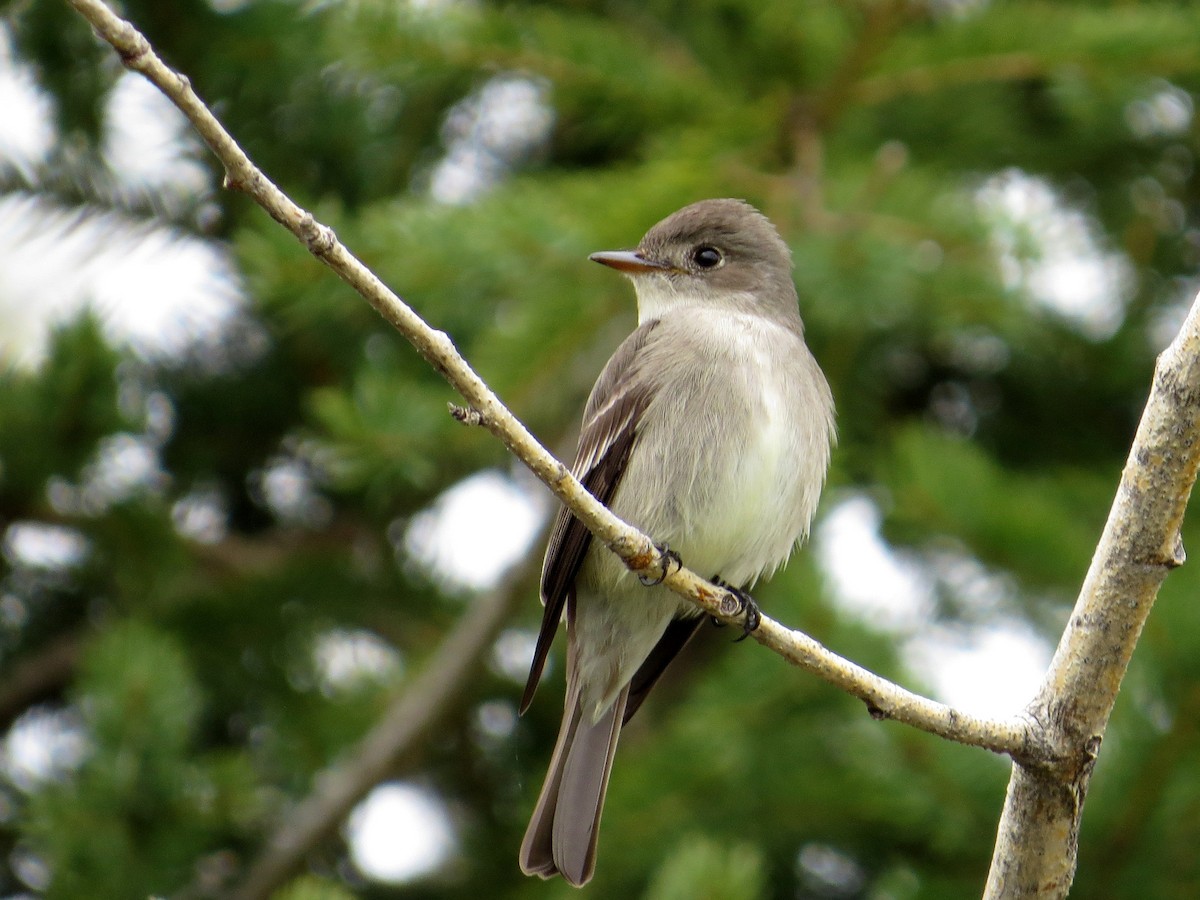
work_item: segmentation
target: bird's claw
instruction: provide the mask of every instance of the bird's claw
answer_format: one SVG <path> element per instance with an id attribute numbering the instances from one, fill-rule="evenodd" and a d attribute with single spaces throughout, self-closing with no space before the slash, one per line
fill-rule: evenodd
<path id="1" fill-rule="evenodd" d="M 746 614 L 742 626 L 743 634 L 735 642 L 744 641 L 751 633 L 759 628 L 762 618 L 760 609 L 750 594 L 721 580 L 719 576 L 713 576 L 712 583 L 728 592 L 736 602 L 736 609 L 730 610 L 730 615 Z M 717 627 L 722 627 L 725 623 L 712 616 L 712 620 Z"/>
<path id="2" fill-rule="evenodd" d="M 660 573 L 655 579 L 639 574 L 638 577 L 641 584 L 647 587 L 661 585 L 670 573 L 670 567 L 673 562 L 677 571 L 682 569 L 682 561 L 680 555 L 675 551 L 670 549 L 669 544 L 654 545 L 659 554 L 659 560 L 661 567 Z"/>

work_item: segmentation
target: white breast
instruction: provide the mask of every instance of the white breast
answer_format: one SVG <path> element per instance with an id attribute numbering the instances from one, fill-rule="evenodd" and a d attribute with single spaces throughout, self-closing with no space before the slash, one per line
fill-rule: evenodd
<path id="1" fill-rule="evenodd" d="M 814 476 L 799 457 L 814 443 L 804 432 L 807 417 L 797 414 L 797 406 L 804 400 L 795 396 L 795 379 L 787 377 L 768 348 L 779 344 L 778 325 L 740 316 L 740 321 L 726 332 L 739 363 L 750 376 L 740 379 L 730 375 L 729 391 L 742 394 L 729 400 L 744 403 L 751 411 L 741 429 L 725 435 L 730 445 L 713 459 L 725 462 L 725 470 L 707 473 L 715 487 L 706 517 L 693 523 L 690 556 L 706 575 L 718 574 L 732 585 L 748 585 L 764 573 L 768 574 L 785 561 L 798 540 L 806 533 L 816 492 L 806 490 L 803 481 Z M 823 477 L 825 459 L 820 460 L 820 469 Z"/>

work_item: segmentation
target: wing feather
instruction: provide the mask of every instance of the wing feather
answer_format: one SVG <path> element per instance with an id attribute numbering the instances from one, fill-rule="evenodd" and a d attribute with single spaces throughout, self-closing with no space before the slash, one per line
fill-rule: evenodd
<path id="1" fill-rule="evenodd" d="M 652 398 L 652 386 L 642 375 L 639 357 L 659 323 L 656 319 L 641 326 L 622 343 L 602 372 L 587 403 L 573 473 L 597 500 L 608 506 L 621 481 L 628 458 L 636 443 L 640 419 Z M 591 542 L 592 535 L 568 509 L 560 507 L 550 537 L 542 571 L 541 588 L 544 612 L 529 676 L 520 706 L 522 714 L 528 707 L 535 692 L 566 603 Z"/>

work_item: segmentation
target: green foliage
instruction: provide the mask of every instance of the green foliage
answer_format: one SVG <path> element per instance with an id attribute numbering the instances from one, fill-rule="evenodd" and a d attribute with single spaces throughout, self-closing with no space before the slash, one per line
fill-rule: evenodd
<path id="1" fill-rule="evenodd" d="M 753 900 L 765 896 L 765 880 L 760 853 L 751 845 L 725 846 L 692 834 L 683 836 L 674 852 L 667 856 L 653 877 L 644 896 L 646 900 Z"/>
<path id="2" fill-rule="evenodd" d="M 928 531 L 957 537 L 991 565 L 1003 570 L 1019 571 L 1030 588 L 1070 584 L 1072 574 L 1085 570 L 1111 500 L 1111 487 L 1115 472 L 1094 476 L 1091 484 L 1084 473 L 1050 470 L 1036 476 L 1002 469 L 976 445 L 915 427 L 899 435 L 892 449 L 880 458 L 889 469 L 879 479 L 893 488 L 895 510 L 891 525 L 899 542 L 909 543 Z M 970 492 L 961 491 L 961 485 L 971 485 Z"/>
<path id="3" fill-rule="evenodd" d="M 210 751 L 197 753 L 197 729 L 202 711 L 202 693 L 182 648 L 170 634 L 130 619 L 105 631 L 88 651 L 73 692 L 84 717 L 90 753 L 69 784 L 56 784 L 35 795 L 26 814 L 29 837 L 45 854 L 52 876 L 47 896 L 68 898 L 94 894 L 98 887 L 107 896 L 134 896 L 148 892 L 163 892 L 189 876 L 197 848 L 203 848 L 232 826 L 254 781 L 242 760 Z"/>
<path id="4" fill-rule="evenodd" d="M 355 895 L 345 887 L 330 881 L 311 876 L 307 876 L 297 879 L 275 895 L 280 900 L 353 900 Z"/>
<path id="5" fill-rule="evenodd" d="M 86 462 L 100 439 L 126 425 L 117 405 L 117 383 L 113 372 L 118 356 L 105 345 L 96 321 L 87 316 L 74 325 L 58 330 L 53 336 L 41 377 L 10 369 L 0 373 L 0 508 L 14 512 L 29 506 L 51 476 L 74 473 Z"/>
<path id="6" fill-rule="evenodd" d="M 808 339 L 836 393 L 840 439 L 822 516 L 851 495 L 874 503 L 885 541 L 934 582 L 932 609 L 919 625 L 892 627 L 846 605 L 809 550 L 755 594 L 765 607 L 863 665 L 912 685 L 910 631 L 949 631 L 1016 619 L 1053 642 L 1099 535 L 1159 351 L 1200 266 L 1200 140 L 1193 109 L 1200 84 L 1200 6 L 1176 3 L 931 3 L 758 0 L 420 3 L 127 2 L 120 8 L 191 81 L 269 176 L 310 209 L 459 348 L 532 430 L 565 456 L 594 375 L 635 320 L 629 285 L 585 261 L 588 252 L 629 246 L 662 215 L 703 196 L 745 196 L 773 218 L 792 247 Z M 182 205 L 113 196 L 100 142 L 106 97 L 121 70 L 66 3 L 14 1 L 0 6 L 5 32 L 53 103 L 60 138 L 42 173 L 16 179 L 40 194 L 145 207 L 144 216 L 229 248 L 246 292 L 246 310 L 217 346 L 162 359 L 107 344 L 99 313 L 57 329 L 37 370 L 0 370 L 0 685 L 0 715 L 20 733 L 27 713 L 64 713 L 87 745 L 83 761 L 28 783 L 0 769 L 0 891 L 62 897 L 225 896 L 326 767 L 347 758 L 473 602 L 414 557 L 405 531 L 442 492 L 472 473 L 510 465 L 502 446 L 446 415 L 451 390 L 393 331 L 258 208 L 217 188 Z M 624 734 L 602 830 L 596 897 L 833 897 L 958 898 L 980 893 L 1008 772 L 1003 761 L 867 717 L 859 704 L 721 631 L 706 629 Z M 1188 565 L 1167 580 L 1107 734 L 1084 817 L 1077 896 L 1194 897 L 1200 772 L 1200 574 Z M 355 874 L 336 827 L 276 897 L 574 897 L 572 889 L 519 876 L 515 852 L 557 728 L 560 663 L 527 716 L 506 730 L 519 690 L 495 654 L 391 777 L 423 784 L 447 802 L 459 843 L 440 872 L 394 887 Z M 1035 179 L 1125 273 L 1069 270 L 1058 288 L 1111 288 L 1121 305 L 1107 332 L 1035 299 L 1048 225 L 980 200 L 996 177 Z M 485 86 L 524 77 L 554 116 L 545 140 L 511 157 L 464 121 Z M 495 166 L 496 181 L 465 203 L 439 202 L 428 187 L 452 146 L 475 133 L 469 152 Z M 21 557 L 12 535 L 32 525 L 60 529 L 83 549 L 67 563 Z M 950 558 L 1004 584 L 1004 597 L 982 607 L 938 572 Z M 150 464 L 131 484 L 112 480 L 116 450 L 133 446 Z M 517 580 L 527 600 L 508 627 L 528 633 L 540 614 L 531 570 Z M 340 679 L 326 657 L 331 640 L 372 662 Z"/>

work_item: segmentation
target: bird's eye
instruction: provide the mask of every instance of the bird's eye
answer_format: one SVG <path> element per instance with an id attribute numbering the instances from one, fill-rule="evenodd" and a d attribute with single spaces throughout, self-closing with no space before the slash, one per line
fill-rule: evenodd
<path id="1" fill-rule="evenodd" d="M 722 255 L 718 250 L 710 246 L 702 246 L 693 251 L 692 258 L 696 265 L 703 269 L 710 269 L 718 265 L 722 260 Z"/>

